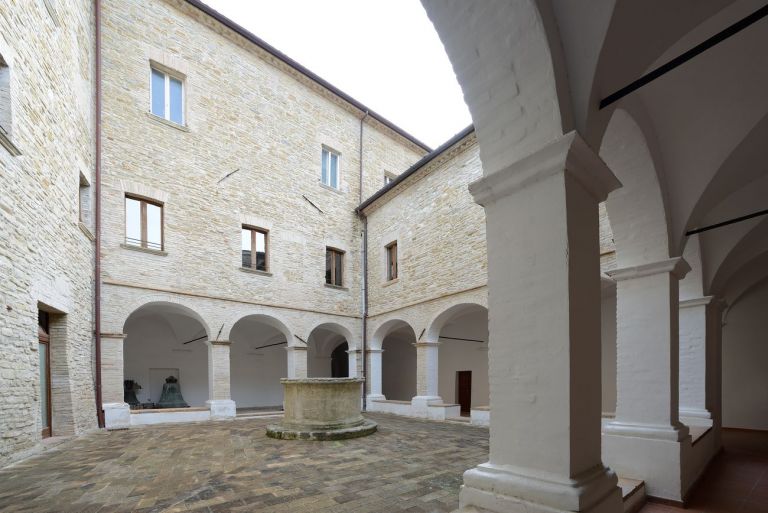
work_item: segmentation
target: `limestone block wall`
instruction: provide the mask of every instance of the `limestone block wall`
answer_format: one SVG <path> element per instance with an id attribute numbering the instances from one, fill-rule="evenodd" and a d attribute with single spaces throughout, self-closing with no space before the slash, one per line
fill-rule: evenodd
<path id="1" fill-rule="evenodd" d="M 351 317 L 360 316 L 360 223 L 353 211 L 359 201 L 360 121 L 365 115 L 292 71 L 265 52 L 182 1 L 127 1 L 104 1 L 104 134 L 105 138 L 103 267 L 105 282 L 168 289 L 177 292 L 239 299 Z M 124 248 L 124 196 L 127 191 L 164 203 L 165 252 L 152 254 Z M 373 190 L 384 168 L 400 171 L 418 159 L 425 152 L 369 118 L 364 121 L 364 160 L 372 175 L 365 178 L 365 189 Z M 150 61 L 156 62 L 185 76 L 186 127 L 171 126 L 148 114 Z M 244 223 L 269 230 L 269 273 L 254 273 L 241 270 L 240 229 Z M 341 190 L 331 190 L 320 183 L 321 150 L 324 146 L 341 153 Z M 343 290 L 325 286 L 325 246 L 345 250 Z"/>
<path id="2" fill-rule="evenodd" d="M 93 166 L 93 119 L 92 114 L 93 50 L 92 1 L 74 0 L 56 3 L 49 12 L 42 1 L 4 2 L 0 8 L 0 53 L 8 66 L 11 104 L 10 140 L 21 154 L 16 157 L 0 144 L 0 356 L 0 466 L 34 448 L 41 436 L 38 336 L 38 307 L 51 311 L 51 362 L 53 435 L 68 435 L 94 429 L 97 425 L 93 372 L 93 267 L 94 249 L 89 226 L 79 226 L 78 205 L 80 176 L 90 183 Z"/>

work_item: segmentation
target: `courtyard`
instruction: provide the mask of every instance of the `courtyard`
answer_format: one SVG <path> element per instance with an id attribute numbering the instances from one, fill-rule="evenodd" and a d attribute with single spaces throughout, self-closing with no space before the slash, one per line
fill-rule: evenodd
<path id="1" fill-rule="evenodd" d="M 463 471 L 488 460 L 488 429 L 456 423 L 433 422 L 378 414 L 366 415 L 379 424 L 379 431 L 370 437 L 334 442 L 279 441 L 265 437 L 265 427 L 277 419 L 269 418 L 140 427 L 122 431 L 96 432 L 70 441 L 0 471 L 0 512 L 86 513 L 91 512 L 307 512 L 446 512 L 456 509 Z"/>

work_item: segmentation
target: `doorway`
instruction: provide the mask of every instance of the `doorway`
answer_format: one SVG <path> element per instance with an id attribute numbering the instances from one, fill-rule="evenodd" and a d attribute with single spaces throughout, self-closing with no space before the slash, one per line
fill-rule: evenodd
<path id="1" fill-rule="evenodd" d="M 39 311 L 38 316 L 38 340 L 40 399 L 41 427 L 41 435 L 43 439 L 52 436 L 51 421 L 51 386 L 50 353 L 49 317 L 47 312 Z"/>
<path id="2" fill-rule="evenodd" d="M 456 394 L 457 400 L 460 406 L 460 411 L 462 415 L 469 415 L 471 407 L 472 387 L 472 371 L 457 371 L 457 377 L 456 381 L 457 385 L 457 390 Z"/>

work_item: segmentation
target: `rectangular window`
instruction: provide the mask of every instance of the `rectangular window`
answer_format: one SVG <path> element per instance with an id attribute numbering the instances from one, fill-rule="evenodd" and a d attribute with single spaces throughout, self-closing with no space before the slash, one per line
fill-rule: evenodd
<path id="1" fill-rule="evenodd" d="M 398 278 L 398 269 L 397 246 L 397 240 L 385 246 L 386 251 L 387 261 L 387 280 L 390 281 Z"/>
<path id="2" fill-rule="evenodd" d="M 242 267 L 267 272 L 268 268 L 267 246 L 268 242 L 268 231 L 262 229 L 243 226 L 241 234 L 241 245 Z"/>
<path id="3" fill-rule="evenodd" d="M 126 196 L 125 207 L 126 224 L 125 225 L 125 240 L 126 244 L 155 250 L 163 250 L 163 206 L 159 204 L 143 199 Z"/>
<path id="4" fill-rule="evenodd" d="M 89 228 L 91 225 L 91 187 L 83 173 L 80 173 L 79 184 L 79 221 Z"/>
<path id="5" fill-rule="evenodd" d="M 336 189 L 339 189 L 339 169 L 340 155 L 323 147 L 322 152 L 321 175 L 321 180 L 323 184 Z"/>
<path id="6" fill-rule="evenodd" d="M 332 285 L 339 286 L 343 286 L 343 262 L 344 252 L 333 248 L 326 248 L 326 283 Z"/>
<path id="7" fill-rule="evenodd" d="M 151 113 L 157 116 L 181 125 L 184 125 L 184 89 L 182 80 L 167 73 L 151 67 Z"/>

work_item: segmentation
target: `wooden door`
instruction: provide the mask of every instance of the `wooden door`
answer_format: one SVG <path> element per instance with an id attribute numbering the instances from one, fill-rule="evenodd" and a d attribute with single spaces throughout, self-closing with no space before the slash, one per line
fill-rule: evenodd
<path id="1" fill-rule="evenodd" d="M 469 414 L 471 406 L 471 393 L 472 371 L 457 371 L 457 401 L 460 406 L 460 410 L 462 414 Z"/>
<path id="2" fill-rule="evenodd" d="M 38 331 L 39 347 L 38 345 L 39 361 L 40 404 L 41 412 L 41 434 L 44 439 L 52 435 L 51 422 L 51 390 L 50 367 L 50 339 L 46 330 L 42 326 L 38 326 Z"/>

